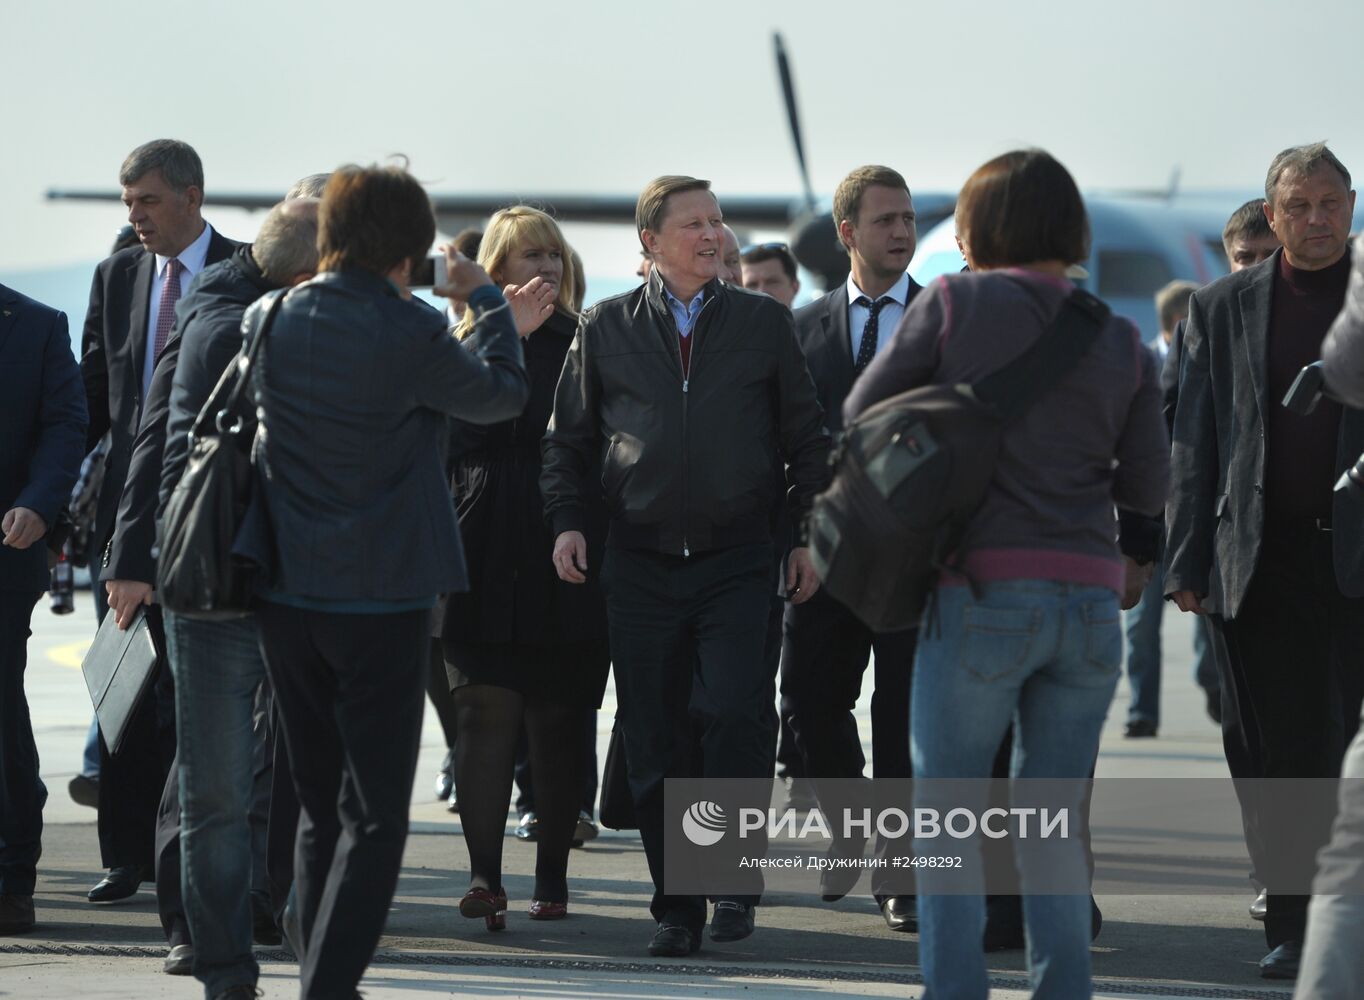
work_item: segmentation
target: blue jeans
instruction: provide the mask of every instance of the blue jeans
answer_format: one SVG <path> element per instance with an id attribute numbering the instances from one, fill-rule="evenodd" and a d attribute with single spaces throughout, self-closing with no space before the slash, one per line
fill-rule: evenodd
<path id="1" fill-rule="evenodd" d="M 913 678 L 911 737 L 912 763 L 916 778 L 987 778 L 1007 726 L 1014 722 L 1013 777 L 1087 779 L 1095 759 L 1101 729 L 1120 674 L 1122 635 L 1117 595 L 1110 589 L 1037 580 L 985 584 L 977 600 L 968 587 L 944 586 L 937 591 L 937 625 L 922 628 Z M 953 841 L 951 854 L 962 856 L 962 870 L 919 869 L 920 953 L 928 998 L 935 1000 L 984 1000 L 988 995 L 988 977 L 981 943 L 985 920 L 984 881 L 979 839 Z M 1037 871 L 1038 857 L 1014 841 L 1023 885 L 1029 968 L 1036 999 L 1080 1000 L 1091 996 L 1089 895 L 1051 895 L 1026 892 Z M 1075 836 L 1048 847 L 1047 863 L 1074 884 L 1087 878 L 1083 840 Z M 915 808 L 946 808 L 920 786 L 915 789 Z M 944 853 L 938 840 L 915 841 L 916 852 L 925 856 Z M 1070 815 L 1082 815 L 1083 783 L 1077 780 Z M 985 805 L 983 787 L 980 802 L 962 803 L 977 811 Z"/>
<path id="2" fill-rule="evenodd" d="M 1125 614 L 1127 672 L 1131 695 L 1127 718 L 1129 723 L 1143 720 L 1158 725 L 1160 718 L 1160 695 L 1162 659 L 1161 626 L 1165 601 L 1163 593 L 1164 565 L 1157 563 L 1137 605 Z"/>
<path id="3" fill-rule="evenodd" d="M 249 894 L 253 878 L 252 837 L 248 816 L 251 807 L 256 743 L 252 724 L 255 691 L 266 675 L 254 616 L 218 621 L 197 620 L 165 612 L 165 623 L 169 656 L 175 682 L 181 809 L 181 849 L 185 908 L 195 949 L 194 972 L 211 998 L 233 986 L 256 984 L 259 969 L 252 952 L 252 922 Z"/>

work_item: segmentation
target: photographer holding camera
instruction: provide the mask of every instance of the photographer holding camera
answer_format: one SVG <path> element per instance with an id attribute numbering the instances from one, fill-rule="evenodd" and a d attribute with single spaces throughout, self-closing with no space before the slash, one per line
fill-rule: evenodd
<path id="1" fill-rule="evenodd" d="M 337 169 L 326 186 L 319 210 L 319 275 L 286 295 L 250 376 L 260 420 L 255 457 L 260 489 L 274 537 L 272 570 L 258 607 L 261 643 L 278 705 L 300 807 L 295 882 L 302 942 L 302 997 L 352 996 L 379 939 L 400 870 L 419 743 L 429 652 L 429 619 L 437 595 L 466 589 L 464 558 L 444 470 L 448 416 L 489 424 L 518 415 L 527 401 L 528 385 L 513 314 L 548 315 L 552 290 L 541 282 L 527 283 L 511 309 L 481 267 L 447 249 L 448 280 L 436 293 L 466 302 L 476 316 L 475 331 L 462 343 L 452 338 L 443 314 L 411 298 L 407 284 L 434 240 L 435 222 L 429 198 L 417 180 L 399 166 Z M 242 322 L 245 335 L 252 336 L 279 291 L 255 303 Z"/>

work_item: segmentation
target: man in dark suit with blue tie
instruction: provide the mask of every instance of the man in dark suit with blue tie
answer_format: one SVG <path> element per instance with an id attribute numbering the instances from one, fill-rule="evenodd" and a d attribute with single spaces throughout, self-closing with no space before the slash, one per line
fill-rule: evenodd
<path id="1" fill-rule="evenodd" d="M 917 630 L 875 634 L 826 591 L 819 591 L 807 603 L 788 605 L 785 619 L 781 685 L 783 714 L 788 714 L 804 764 L 824 807 L 829 808 L 829 786 L 819 780 L 861 778 L 865 762 L 853 711 L 870 654 L 875 652 L 875 688 L 871 703 L 873 772 L 878 779 L 910 777 L 908 722 L 911 674 Z M 831 434 L 841 431 L 843 403 L 857 377 L 889 340 L 920 286 L 905 272 L 916 246 L 915 214 L 908 186 L 901 174 L 885 166 L 863 166 L 852 171 L 839 185 L 834 196 L 834 217 L 840 240 L 852 259 L 848 282 L 795 313 L 797 332 Z M 914 930 L 913 898 L 880 891 L 872 886 L 888 925 L 894 930 Z M 824 899 L 837 900 L 849 890 L 858 869 L 839 869 L 824 877 Z M 834 844 L 834 850 L 859 855 L 862 844 Z"/>
<path id="2" fill-rule="evenodd" d="M 38 757 L 23 685 L 31 612 L 49 581 L 48 545 L 42 544 L 63 508 L 78 475 L 84 450 L 87 415 L 78 369 L 72 354 L 65 315 L 0 285 L 0 537 L 0 718 L 0 935 L 21 933 L 34 927 L 33 897 L 46 791 L 40 778 Z"/>
<path id="3" fill-rule="evenodd" d="M 139 146 L 124 161 L 119 176 L 128 217 L 141 243 L 106 259 L 96 268 L 82 341 L 81 371 L 90 415 L 89 447 L 109 431 L 111 440 L 93 535 L 92 574 L 104 582 L 94 588 L 102 620 L 105 594 L 124 626 L 139 604 L 151 605 L 152 584 L 103 576 L 118 507 L 154 364 L 174 325 L 176 304 L 198 271 L 230 256 L 237 244 L 215 232 L 202 218 L 203 168 L 197 153 L 184 142 L 162 139 Z M 158 808 L 174 746 L 174 710 L 167 670 L 161 670 L 153 691 L 136 713 L 117 758 L 101 747 L 99 833 L 103 863 L 110 874 L 89 893 L 92 901 L 105 902 L 131 896 L 152 866 Z M 147 617 L 157 649 L 165 650 L 159 610 L 151 606 Z"/>

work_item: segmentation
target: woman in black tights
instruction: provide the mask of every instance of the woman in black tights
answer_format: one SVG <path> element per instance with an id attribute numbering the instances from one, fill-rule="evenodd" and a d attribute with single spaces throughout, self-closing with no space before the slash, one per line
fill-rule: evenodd
<path id="1" fill-rule="evenodd" d="M 545 524 L 539 487 L 540 443 L 550 418 L 558 377 L 576 328 L 573 264 L 557 224 L 544 212 L 518 205 L 494 214 L 484 235 L 478 259 L 498 285 L 521 286 L 537 278 L 557 287 L 556 310 L 538 329 L 520 331 L 531 388 L 529 403 L 520 418 L 488 427 L 459 424 L 452 430 L 453 484 L 472 589 L 448 600 L 443 638 L 458 733 L 454 765 L 461 820 L 470 858 L 470 887 L 459 905 L 462 916 L 484 919 L 490 931 L 505 927 L 506 895 L 501 882 L 503 849 L 518 735 L 523 725 L 527 735 L 538 823 L 535 887 L 529 910 L 530 919 L 558 919 L 567 915 L 567 859 L 579 814 L 584 760 L 580 732 L 583 710 L 600 706 L 609 664 L 604 600 L 594 582 L 601 552 L 589 552 L 589 586 L 570 586 L 559 581 L 550 560 L 553 540 Z M 605 537 L 605 509 L 596 512 L 601 524 L 588 537 Z"/>

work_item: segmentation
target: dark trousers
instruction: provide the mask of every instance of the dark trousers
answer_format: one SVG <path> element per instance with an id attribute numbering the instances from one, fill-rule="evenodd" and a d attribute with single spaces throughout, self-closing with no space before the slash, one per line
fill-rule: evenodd
<path id="1" fill-rule="evenodd" d="M 806 775 L 812 780 L 819 802 L 829 812 L 838 813 L 841 804 L 823 779 L 861 779 L 866 762 L 854 713 L 868 661 L 874 652 L 874 690 L 870 704 L 874 778 L 908 778 L 912 775 L 909 746 L 910 695 L 917 629 L 875 634 L 845 606 L 822 590 L 804 604 L 788 606 L 785 617 L 782 671 L 782 709 L 789 717 Z M 882 857 L 891 846 L 878 837 L 877 854 Z M 880 896 L 878 880 L 873 877 L 873 892 Z"/>
<path id="2" fill-rule="evenodd" d="M 1251 780 L 1237 783 L 1247 843 L 1257 873 L 1270 893 L 1265 928 L 1269 947 L 1304 937 L 1308 896 L 1276 889 L 1275 882 L 1303 885 L 1302 874 L 1311 872 L 1315 852 L 1329 840 L 1331 816 L 1285 816 L 1265 794 L 1270 790 L 1255 779 L 1337 778 L 1346 747 L 1358 727 L 1364 687 L 1364 599 L 1346 599 L 1337 586 L 1333 566 L 1331 533 L 1309 526 L 1266 525 L 1258 564 L 1236 619 L 1213 619 L 1227 644 L 1223 678 L 1223 742 L 1233 778 Z"/>
<path id="3" fill-rule="evenodd" d="M 853 778 L 862 776 L 865 760 L 853 711 L 861 691 L 863 675 L 871 655 L 875 653 L 874 690 L 871 702 L 873 773 L 875 777 L 910 778 L 909 705 L 917 629 L 875 634 L 847 608 L 822 590 L 804 604 L 788 606 L 785 617 L 781 691 L 784 712 L 789 713 L 806 771 L 818 784 L 818 778 Z"/>
<path id="4" fill-rule="evenodd" d="M 178 771 L 174 766 L 176 749 L 174 680 L 167 659 L 164 626 L 160 607 L 154 604 L 145 610 L 150 633 L 158 656 L 156 675 L 129 722 L 118 754 L 111 754 L 104 738 L 100 739 L 100 763 L 99 806 L 97 824 L 103 867 L 135 866 L 152 873 L 156 881 L 158 910 L 166 940 L 172 946 L 191 942 L 182 895 L 179 834 Z M 102 622 L 108 609 L 106 600 L 96 600 L 98 618 Z M 97 595 L 103 596 L 104 584 L 96 580 L 93 584 Z"/>
<path id="5" fill-rule="evenodd" d="M 278 704 L 300 809 L 295 856 L 295 882 L 304 953 L 301 957 L 302 998 L 351 997 L 378 943 L 400 871 L 419 744 L 429 652 L 429 611 L 382 614 L 339 614 L 305 610 L 264 601 L 258 611 L 262 647 Z"/>
<path id="6" fill-rule="evenodd" d="M 160 608 L 155 605 L 146 609 L 149 631 L 158 654 L 155 678 L 132 715 L 117 755 L 111 755 L 105 739 L 101 738 L 100 755 L 101 777 L 97 826 L 103 867 L 138 866 L 149 870 L 154 867 L 157 818 L 175 748 L 173 680 L 165 656 L 165 640 Z M 106 612 L 108 606 L 100 602 L 99 611 Z M 93 585 L 102 591 L 103 584 L 97 581 Z"/>
<path id="7" fill-rule="evenodd" d="M 36 865 L 41 852 L 42 812 L 47 796 L 46 788 L 40 778 L 38 754 L 24 689 L 27 643 L 30 636 L 31 613 L 42 593 L 28 591 L 0 590 L 0 894 L 33 895 L 36 877 Z"/>
<path id="8" fill-rule="evenodd" d="M 707 917 L 705 897 L 668 894 L 664 887 L 664 779 L 673 777 L 768 778 L 773 774 L 776 731 L 770 678 L 764 654 L 770 600 L 775 586 L 771 545 L 744 545 L 685 558 L 609 547 L 601 573 L 607 603 L 613 663 L 632 794 L 655 892 L 650 911 L 657 921 L 685 925 L 698 934 Z M 756 873 L 748 893 L 727 897 L 755 906 L 761 894 L 761 875 Z M 762 853 L 749 843 L 747 853 Z"/>
<path id="9" fill-rule="evenodd" d="M 266 882 L 271 910 L 279 927 L 286 925 L 283 918 L 294 884 L 294 852 L 297 835 L 300 809 L 277 699 L 272 693 L 268 723 L 271 731 L 271 767 L 269 777 L 269 800 L 266 826 L 265 863 Z"/>

